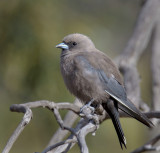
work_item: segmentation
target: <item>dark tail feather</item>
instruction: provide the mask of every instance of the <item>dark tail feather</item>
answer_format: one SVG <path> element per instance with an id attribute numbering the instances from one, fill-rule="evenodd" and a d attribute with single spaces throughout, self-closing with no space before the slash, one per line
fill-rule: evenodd
<path id="1" fill-rule="evenodd" d="M 126 141 L 121 125 L 119 119 L 119 114 L 116 114 L 112 117 L 111 118 L 117 133 L 119 140 L 121 148 L 123 149 L 123 146 L 121 145 L 124 145 L 126 149 Z"/>
<path id="2" fill-rule="evenodd" d="M 103 104 L 104 109 L 105 109 L 111 118 L 117 134 L 120 144 L 120 145 L 123 150 L 123 144 L 126 149 L 126 140 L 121 126 L 119 118 L 118 106 L 115 105 L 118 105 L 111 100 L 108 100 L 107 103 Z"/>
<path id="3" fill-rule="evenodd" d="M 151 128 L 152 127 L 154 127 L 153 123 L 147 118 L 147 116 L 140 112 L 129 99 L 123 98 L 123 99 L 118 97 L 114 95 L 110 92 L 107 90 L 105 90 L 110 96 L 118 102 L 118 108 L 120 109 L 129 115 L 141 122 Z"/>
<path id="4" fill-rule="evenodd" d="M 152 122 L 145 116 L 147 115 L 145 115 L 139 111 L 129 99 L 126 100 L 128 101 L 124 103 L 129 105 L 128 106 L 127 108 L 126 105 L 122 105 L 121 103 L 118 105 L 119 109 L 120 109 L 126 113 L 139 121 L 144 124 L 151 128 L 152 127 L 154 126 Z"/>

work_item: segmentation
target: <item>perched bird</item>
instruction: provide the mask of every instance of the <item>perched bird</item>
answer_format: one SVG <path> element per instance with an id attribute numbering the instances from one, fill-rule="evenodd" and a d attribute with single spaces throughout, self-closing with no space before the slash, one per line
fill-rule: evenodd
<path id="1" fill-rule="evenodd" d="M 81 34 L 75 33 L 76 34 L 71 34 L 63 38 L 63 42 L 55 46 L 62 49 L 61 55 L 61 59 L 60 63 L 62 76 L 67 87 L 70 92 L 79 99 L 85 104 L 86 104 L 92 100 L 96 103 L 102 105 L 109 115 L 112 121 L 118 136 L 121 148 L 123 149 L 123 144 L 126 148 L 126 140 L 120 123 L 119 116 L 118 108 L 132 117 L 136 119 L 149 127 L 153 126 L 152 122 L 134 106 L 134 105 L 127 97 L 124 85 L 123 80 L 118 69 L 111 59 L 107 55 L 95 48 L 95 46 L 89 37 Z"/>

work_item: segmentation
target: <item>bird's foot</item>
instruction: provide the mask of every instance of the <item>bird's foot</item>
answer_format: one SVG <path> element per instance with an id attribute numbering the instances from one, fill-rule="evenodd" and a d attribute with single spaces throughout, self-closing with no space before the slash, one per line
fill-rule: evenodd
<path id="1" fill-rule="evenodd" d="M 81 107 L 80 112 L 80 114 L 82 117 L 90 114 L 91 115 L 93 115 L 95 111 L 95 108 L 91 106 L 94 101 L 94 99 L 92 99 L 92 100 L 88 102 L 88 103 Z"/>
<path id="2" fill-rule="evenodd" d="M 87 120 L 94 122 L 94 123 L 96 126 L 96 128 L 94 132 L 93 131 L 93 135 L 95 135 L 95 131 L 99 128 L 99 120 L 98 116 L 95 112 L 95 109 L 92 105 L 94 101 L 94 99 L 90 100 L 92 101 L 88 101 L 90 102 L 88 103 L 83 106 L 82 107 L 80 110 L 80 116 L 86 119 Z"/>

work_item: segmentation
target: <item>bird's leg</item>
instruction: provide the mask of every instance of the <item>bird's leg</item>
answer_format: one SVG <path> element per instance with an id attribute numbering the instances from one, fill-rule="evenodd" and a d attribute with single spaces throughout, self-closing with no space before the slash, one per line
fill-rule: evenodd
<path id="1" fill-rule="evenodd" d="M 86 118 L 84 119 L 91 121 L 92 123 L 93 121 L 96 126 L 96 129 L 95 130 L 92 134 L 95 135 L 95 132 L 99 127 L 99 121 L 98 116 L 95 112 L 96 109 L 92 106 L 91 105 L 93 104 L 94 100 L 93 98 L 92 100 L 88 102 L 88 103 L 83 106 L 82 107 L 80 110 L 80 116 Z"/>
<path id="2" fill-rule="evenodd" d="M 91 106 L 90 105 L 94 102 L 94 99 L 90 100 L 92 101 L 89 101 L 87 105 Z"/>
<path id="3" fill-rule="evenodd" d="M 94 101 L 94 99 L 93 99 L 86 104 L 82 106 L 80 110 L 80 114 L 81 116 L 85 116 L 85 114 L 92 114 L 93 115 L 95 111 L 95 108 L 91 106 Z"/>

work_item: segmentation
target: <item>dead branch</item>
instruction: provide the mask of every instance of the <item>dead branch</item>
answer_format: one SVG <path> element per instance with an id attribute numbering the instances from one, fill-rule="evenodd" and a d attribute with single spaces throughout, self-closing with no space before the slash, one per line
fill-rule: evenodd
<path id="1" fill-rule="evenodd" d="M 155 110 L 160 110 L 160 102 L 159 104 L 160 96 L 160 59 L 159 61 L 160 57 L 160 18 L 159 21 L 156 23 L 154 31 L 153 43 L 152 52 L 151 64 L 152 76 L 152 90 L 153 94 L 152 109 Z M 158 122 L 158 120 L 154 120 L 156 119 L 153 120 L 154 124 L 157 124 Z M 159 14 L 160 16 L 160 13 Z"/>
<path id="2" fill-rule="evenodd" d="M 57 143 L 48 147 L 43 151 L 42 152 L 42 153 L 46 153 L 54 149 L 55 148 L 56 148 L 64 144 L 77 143 L 77 140 L 75 139 L 67 139 L 67 140 Z"/>
<path id="3" fill-rule="evenodd" d="M 67 130 L 63 130 L 60 128 L 58 128 L 58 129 L 53 136 L 49 142 L 48 146 L 52 146 L 50 145 L 60 142 L 68 133 L 68 131 Z M 78 115 L 71 111 L 68 111 L 68 112 L 65 117 L 63 122 L 65 123 L 63 124 L 69 127 L 72 127 L 73 124 L 78 117 Z M 79 106 L 80 108 L 82 105 L 82 104 L 77 98 L 74 102 L 74 104 Z M 72 121 L 71 119 L 72 117 Z"/>
<path id="4" fill-rule="evenodd" d="M 127 94 L 130 100 L 138 107 L 139 107 L 143 104 L 141 99 L 141 95 L 139 82 L 140 82 L 139 74 L 136 67 L 139 59 L 147 46 L 147 45 L 149 41 L 154 27 L 156 22 L 159 17 L 158 10 L 159 12 L 160 3 L 159 5 L 160 1 L 158 0 L 154 0 L 152 1 L 148 0 L 144 5 L 137 20 L 134 31 L 122 53 L 116 60 L 117 63 L 124 77 L 125 84 L 127 92 Z M 150 110 L 149 109 L 149 107 L 146 107 L 146 104 L 144 109 Z"/>
<path id="5" fill-rule="evenodd" d="M 22 120 L 19 124 L 15 131 L 14 131 L 12 135 L 8 141 L 7 144 L 4 149 L 2 153 L 8 153 L 19 136 L 24 129 L 27 124 L 29 123 L 32 118 L 32 113 L 31 109 L 27 108 L 29 107 L 23 106 L 18 106 L 19 108 L 17 112 L 20 112 L 24 113 L 23 119 Z M 10 109 L 12 110 L 10 111 L 17 111 L 13 109 L 15 108 L 16 109 L 15 107 Z"/>
<path id="6" fill-rule="evenodd" d="M 16 140 L 17 140 L 18 137 L 24 129 L 25 127 L 30 121 L 32 117 L 32 113 L 31 108 L 35 108 L 40 107 L 46 108 L 45 107 L 51 110 L 54 110 L 54 108 L 59 109 L 66 109 L 71 110 L 76 113 L 78 114 L 80 109 L 78 106 L 70 103 L 56 103 L 44 100 L 40 101 L 32 102 L 30 102 L 23 104 L 13 104 L 10 108 L 10 110 L 14 112 L 18 112 L 25 113 L 23 118 L 22 120 L 10 138 L 7 143 L 7 144 L 2 153 L 8 153 Z M 61 123 L 60 117 L 54 112 L 57 116 L 56 116 L 58 120 L 58 123 Z M 61 126 L 64 128 L 67 128 L 65 127 Z"/>
<path id="7" fill-rule="evenodd" d="M 160 96 L 160 63 L 160 44 L 160 20 L 158 17 L 157 20 L 154 26 L 153 35 L 152 53 L 151 61 L 152 79 L 152 90 L 153 94 L 152 109 L 155 110 L 160 110 L 160 106 L 159 102 Z M 160 146 L 154 146 L 160 139 L 160 135 L 157 136 L 139 148 L 133 151 L 132 153 L 138 153 L 150 151 L 160 151 Z M 159 122 L 160 121 L 155 118 L 151 121 L 156 125 L 158 125 Z M 159 17 L 160 15 L 160 11 L 159 9 L 157 13 Z"/>
<path id="8" fill-rule="evenodd" d="M 77 141 L 79 145 L 82 153 L 88 153 L 88 149 L 85 141 L 85 137 L 88 133 L 96 131 L 98 126 L 100 122 L 101 124 L 104 120 L 109 119 L 109 115 L 105 112 L 101 115 L 91 114 L 90 113 L 88 109 L 83 111 L 83 118 L 85 118 L 80 120 L 76 128 L 72 128 L 65 126 L 63 121 L 59 112 L 59 109 L 65 109 L 70 110 L 77 114 L 77 115 L 81 116 L 80 107 L 74 104 L 68 103 L 56 103 L 45 100 L 41 100 L 43 101 L 27 102 L 29 103 L 19 104 L 13 104 L 10 108 L 11 111 L 24 113 L 24 116 L 21 122 L 7 143 L 6 147 L 4 148 L 3 153 L 8 153 L 20 134 L 28 123 L 29 123 L 32 117 L 32 113 L 31 108 L 36 108 L 41 107 L 46 108 L 53 112 L 56 119 L 58 123 L 63 130 L 67 130 L 71 132 L 71 134 L 68 139 L 52 146 L 47 147 L 43 152 L 45 152 L 55 148 L 56 147 L 58 147 L 56 151 L 54 152 L 58 152 L 63 149 L 66 150 L 69 145 L 70 149 Z M 160 112 L 148 112 L 150 113 L 144 113 L 150 118 L 160 118 Z M 120 116 L 123 117 L 131 117 L 124 114 L 126 113 L 120 112 Z M 73 145 L 71 147 L 70 143 L 71 144 Z M 77 139 L 74 138 L 76 137 Z"/>
<path id="9" fill-rule="evenodd" d="M 130 153 L 138 153 L 150 151 L 158 151 L 156 152 L 160 151 L 160 146 L 155 147 L 154 145 L 160 140 L 160 135 L 157 136 L 145 144 L 141 147 L 137 149 Z"/>

